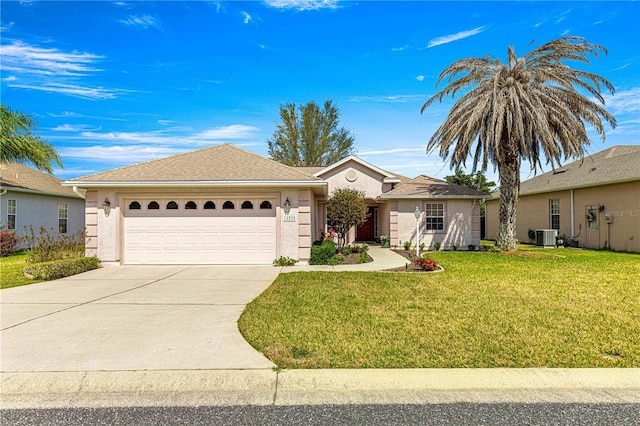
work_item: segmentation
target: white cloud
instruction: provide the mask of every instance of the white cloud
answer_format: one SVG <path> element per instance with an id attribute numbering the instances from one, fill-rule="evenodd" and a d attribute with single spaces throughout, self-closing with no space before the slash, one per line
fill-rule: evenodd
<path id="1" fill-rule="evenodd" d="M 11 43 L 2 45 L 2 62 L 1 66 L 4 71 L 10 71 L 19 73 L 40 75 L 43 76 L 84 76 L 101 70 L 93 67 L 92 64 L 105 57 L 88 53 L 72 52 L 63 52 L 54 48 L 43 48 L 35 46 L 31 46 L 19 41 L 15 41 Z"/>
<path id="2" fill-rule="evenodd" d="M 141 146 L 119 145 L 109 146 L 97 145 L 86 147 L 67 147 L 59 150 L 60 155 L 64 158 L 98 159 L 102 162 L 112 162 L 129 164 L 156 159 L 162 157 L 173 155 L 185 152 L 190 150 L 190 148 L 158 147 Z"/>
<path id="3" fill-rule="evenodd" d="M 426 78 L 425 77 L 424 75 L 418 75 L 417 77 L 416 75 L 416 80 L 421 81 L 422 81 Z"/>
<path id="4" fill-rule="evenodd" d="M 59 125 L 56 127 L 51 129 L 52 131 L 59 132 L 74 132 L 85 131 L 89 128 L 93 127 L 94 126 L 84 125 L 79 125 L 61 124 L 63 125 Z M 98 128 L 94 130 L 100 130 L 99 126 Z"/>
<path id="5" fill-rule="evenodd" d="M 294 9 L 300 11 L 326 9 L 324 8 L 334 9 L 338 8 L 339 0 L 265 0 L 264 2 L 267 6 L 278 9 Z"/>
<path id="6" fill-rule="evenodd" d="M 485 30 L 486 26 L 482 26 L 470 30 L 459 32 L 454 34 L 437 37 L 429 41 L 427 48 L 429 48 L 449 43 L 476 35 L 480 33 Z"/>
<path id="7" fill-rule="evenodd" d="M 172 124 L 175 123 L 174 121 L 170 120 L 164 120 L 160 119 L 162 120 L 157 120 L 157 123 L 164 126 L 167 126 Z"/>
<path id="8" fill-rule="evenodd" d="M 217 127 L 205 130 L 198 133 L 187 135 L 180 135 L 168 132 L 164 130 L 160 131 L 140 132 L 110 132 L 102 133 L 90 131 L 80 133 L 79 138 L 95 141 L 100 141 L 135 145 L 140 144 L 175 145 L 195 146 L 196 145 L 210 145 L 221 141 L 238 140 L 250 138 L 260 129 L 253 126 L 237 124 L 233 125 Z"/>
<path id="9" fill-rule="evenodd" d="M 97 100 L 114 99 L 119 95 L 134 92 L 129 90 L 97 87 L 90 87 L 66 83 L 48 82 L 42 82 L 41 84 L 31 83 L 8 83 L 8 87 L 32 90 L 44 91 L 50 93 L 56 93 L 80 98 Z"/>
<path id="10" fill-rule="evenodd" d="M 245 11 L 241 11 L 241 13 L 244 18 L 243 22 L 245 25 L 249 23 L 252 19 L 251 15 L 250 15 L 246 12 Z"/>
<path id="11" fill-rule="evenodd" d="M 426 101 L 426 95 L 378 95 L 374 96 L 357 96 L 353 97 L 348 101 L 353 102 L 371 102 L 394 103 L 403 103 L 410 102 L 424 98 Z"/>
<path id="12" fill-rule="evenodd" d="M 393 48 L 392 47 L 391 51 L 403 51 L 407 49 L 409 47 L 406 45 L 404 46 Z"/>
<path id="13" fill-rule="evenodd" d="M 10 72 L 17 75 L 10 76 L 6 79 L 8 87 L 31 90 L 37 90 L 83 98 L 94 99 L 112 99 L 123 93 L 132 92 L 127 90 L 88 86 L 78 82 L 81 78 L 94 75 L 101 72 L 101 69 L 96 67 L 96 63 L 105 57 L 90 53 L 73 51 L 69 52 L 62 51 L 56 48 L 44 48 L 27 44 L 21 41 L 12 41 L 2 45 L 2 59 L 0 66 L 3 72 Z"/>
<path id="14" fill-rule="evenodd" d="M 9 76 L 7 77 L 2 79 L 2 81 L 7 82 L 16 81 L 17 79 L 17 77 L 13 76 Z"/>
<path id="15" fill-rule="evenodd" d="M 146 14 L 141 16 L 137 15 L 131 15 L 126 19 L 118 20 L 116 21 L 129 26 L 136 27 L 144 29 L 154 28 L 164 31 L 155 17 Z"/>
<path id="16" fill-rule="evenodd" d="M 383 155 L 399 153 L 409 153 L 420 152 L 425 153 L 426 151 L 424 147 L 420 148 L 397 148 L 381 150 L 368 151 L 358 152 L 358 156 L 364 156 Z"/>
<path id="17" fill-rule="evenodd" d="M 605 108 L 611 113 L 615 115 L 630 113 L 636 113 L 640 111 L 640 87 L 636 87 L 631 89 L 616 92 L 615 95 L 604 95 L 605 103 Z"/>

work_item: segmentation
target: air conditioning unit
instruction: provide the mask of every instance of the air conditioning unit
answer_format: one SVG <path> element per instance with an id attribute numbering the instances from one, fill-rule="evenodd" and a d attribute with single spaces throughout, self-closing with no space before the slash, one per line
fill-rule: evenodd
<path id="1" fill-rule="evenodd" d="M 551 229 L 536 229 L 536 246 L 540 246 L 548 248 L 552 248 L 556 247 L 556 242 L 557 230 Z"/>

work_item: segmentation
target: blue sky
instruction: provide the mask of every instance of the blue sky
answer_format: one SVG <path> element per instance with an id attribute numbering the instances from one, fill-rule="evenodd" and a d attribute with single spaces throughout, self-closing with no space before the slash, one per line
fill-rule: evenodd
<path id="1" fill-rule="evenodd" d="M 246 2 L 97 2 L 1 1 L 1 103 L 37 118 L 37 133 L 57 146 L 66 168 L 55 173 L 65 179 L 226 142 L 267 156 L 267 140 L 275 129 L 280 104 L 333 101 L 341 109 L 341 124 L 355 133 L 357 156 L 382 168 L 412 177 L 422 173 L 441 178 L 452 173 L 436 153 L 425 154 L 425 144 L 450 110 L 451 100 L 431 107 L 420 115 L 420 107 L 434 92 L 438 72 L 457 59 L 492 54 L 504 60 L 508 45 L 513 45 L 520 55 L 543 43 L 564 35 L 577 35 L 607 47 L 610 54 L 592 62 L 588 69 L 609 79 L 616 88 L 616 95 L 607 97 L 607 108 L 619 120 L 617 129 L 608 129 L 605 143 L 594 133 L 590 152 L 596 152 L 616 144 L 640 144 L 640 6 L 638 2 L 417 2 L 278 0 Z M 533 176 L 525 164 L 522 179 Z M 491 168 L 486 174 L 496 180 L 497 175 Z"/>

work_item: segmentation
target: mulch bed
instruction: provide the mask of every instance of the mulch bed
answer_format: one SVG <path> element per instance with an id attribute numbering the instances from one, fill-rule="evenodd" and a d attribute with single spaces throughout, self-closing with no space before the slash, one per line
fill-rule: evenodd
<path id="1" fill-rule="evenodd" d="M 398 254 L 406 258 L 408 263 L 404 267 L 400 267 L 387 270 L 386 271 L 395 272 L 420 273 L 439 272 L 443 269 L 437 269 L 434 271 L 425 271 L 421 268 L 413 263 L 413 259 L 415 258 L 415 251 L 393 250 Z"/>

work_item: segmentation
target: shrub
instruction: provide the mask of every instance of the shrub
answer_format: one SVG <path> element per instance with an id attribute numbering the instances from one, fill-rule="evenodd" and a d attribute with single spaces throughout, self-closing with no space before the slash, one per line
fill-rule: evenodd
<path id="1" fill-rule="evenodd" d="M 298 261 L 298 260 L 291 258 L 283 256 L 279 258 L 274 260 L 273 263 L 274 266 L 291 266 L 295 265 Z"/>
<path id="2" fill-rule="evenodd" d="M 422 270 L 427 271 L 433 271 L 437 268 L 437 263 L 433 260 L 428 258 L 422 257 L 416 257 L 413 261 L 413 263 L 421 268 Z"/>
<path id="3" fill-rule="evenodd" d="M 458 248 L 456 244 L 453 244 L 452 247 L 453 251 L 457 251 L 457 247 Z"/>
<path id="4" fill-rule="evenodd" d="M 470 244 L 467 246 L 469 251 L 475 251 L 476 246 L 474 244 Z"/>
<path id="5" fill-rule="evenodd" d="M 420 250 L 420 251 L 424 251 L 424 249 L 426 245 L 423 241 L 422 244 L 421 242 L 419 246 Z"/>
<path id="6" fill-rule="evenodd" d="M 335 256 L 336 252 L 336 244 L 331 240 L 326 239 L 319 243 L 314 243 L 311 248 L 311 252 L 309 262 L 310 265 L 325 265 L 329 264 L 330 259 Z"/>
<path id="7" fill-rule="evenodd" d="M 345 259 L 345 257 L 343 255 L 339 254 L 337 255 L 335 255 L 328 260 L 327 264 L 331 266 L 334 266 L 344 261 Z"/>
<path id="8" fill-rule="evenodd" d="M 100 260 L 95 257 L 82 257 L 35 264 L 25 268 L 23 272 L 27 275 L 39 280 L 52 280 L 74 275 L 91 270 L 96 269 L 100 266 Z"/>
<path id="9" fill-rule="evenodd" d="M 20 240 L 16 233 L 11 230 L 2 229 L 0 232 L 0 257 L 4 257 L 8 256 L 13 253 Z"/>
<path id="10" fill-rule="evenodd" d="M 346 247 L 343 248 L 341 252 L 342 254 L 342 255 L 346 256 L 350 254 L 352 251 L 351 247 L 346 246 Z"/>
<path id="11" fill-rule="evenodd" d="M 411 242 L 409 241 L 405 241 L 403 244 L 404 249 L 405 251 L 409 251 L 409 250 L 411 246 Z"/>
<path id="12" fill-rule="evenodd" d="M 23 238 L 25 246 L 28 250 L 28 257 L 27 261 L 30 263 L 38 263 L 71 258 L 84 257 L 84 230 L 71 235 L 63 234 L 55 235 L 51 233 L 44 227 L 40 227 L 39 233 L 36 235 L 32 226 L 25 227 L 25 237 Z"/>
<path id="13" fill-rule="evenodd" d="M 358 257 L 358 263 L 366 263 L 369 261 L 369 257 L 366 251 L 363 251 L 362 253 L 361 251 Z"/>
<path id="14" fill-rule="evenodd" d="M 441 246 L 441 242 L 436 242 L 438 241 L 434 242 L 434 249 L 435 251 L 439 251 Z"/>

